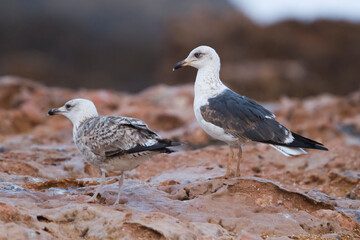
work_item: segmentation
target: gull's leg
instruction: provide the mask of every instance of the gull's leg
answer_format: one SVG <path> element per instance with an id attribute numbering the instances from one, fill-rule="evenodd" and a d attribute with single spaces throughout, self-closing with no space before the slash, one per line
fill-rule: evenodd
<path id="1" fill-rule="evenodd" d="M 227 166 L 227 171 L 225 177 L 226 178 L 230 178 L 231 172 L 231 167 L 234 154 L 233 149 L 233 147 L 229 145 L 229 156 Z"/>
<path id="2" fill-rule="evenodd" d="M 236 176 L 236 177 L 240 177 L 240 166 L 242 159 L 242 147 L 240 144 L 239 148 L 237 161 Z"/>
<path id="3" fill-rule="evenodd" d="M 100 181 L 100 184 L 95 193 L 87 202 L 94 202 L 96 200 L 97 196 L 101 190 L 105 183 L 105 170 L 101 168 L 101 173 L 102 173 Z"/>
<path id="4" fill-rule="evenodd" d="M 117 198 L 114 204 L 115 205 L 117 205 L 119 201 L 120 197 L 121 193 L 120 195 L 124 179 L 124 172 L 121 172 L 121 176 L 119 181 L 119 185 L 118 194 Z"/>

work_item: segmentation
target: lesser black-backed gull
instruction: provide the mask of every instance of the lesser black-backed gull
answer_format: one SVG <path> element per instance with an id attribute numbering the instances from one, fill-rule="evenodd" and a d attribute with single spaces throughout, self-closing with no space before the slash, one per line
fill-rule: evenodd
<path id="1" fill-rule="evenodd" d="M 213 48 L 206 46 L 200 46 L 191 51 L 186 59 L 175 64 L 173 70 L 186 66 L 191 66 L 198 69 L 194 89 L 195 94 L 194 105 L 194 112 L 197 120 L 202 128 L 211 136 L 229 144 L 229 156 L 227 170 L 225 177 L 230 177 L 231 171 L 231 165 L 234 153 L 233 152 L 233 147 L 239 147 L 236 176 L 240 176 L 240 164 L 242 156 L 242 144 L 249 142 L 259 142 L 269 144 L 282 153 L 287 156 L 292 156 L 306 153 L 303 148 L 327 150 L 321 143 L 309 139 L 292 132 L 275 120 L 275 115 L 268 110 L 247 97 L 237 94 L 223 84 L 219 78 L 220 64 L 220 58 Z"/>
<path id="2" fill-rule="evenodd" d="M 115 204 L 119 202 L 121 188 L 123 183 L 124 175 L 124 171 L 131 170 L 135 168 L 155 154 L 162 153 L 169 153 L 174 152 L 167 147 L 178 145 L 167 139 L 163 139 L 156 133 L 148 128 L 148 127 L 143 121 L 129 117 L 111 116 L 99 116 L 96 107 L 90 100 L 82 99 L 75 99 L 68 101 L 63 107 L 50 109 L 48 115 L 63 115 L 73 122 L 73 139 L 78 149 L 86 160 L 91 164 L 101 169 L 102 175 L 100 185 L 94 195 L 89 201 L 95 200 L 105 182 L 105 171 L 117 171 L 121 172 L 118 194 Z"/>

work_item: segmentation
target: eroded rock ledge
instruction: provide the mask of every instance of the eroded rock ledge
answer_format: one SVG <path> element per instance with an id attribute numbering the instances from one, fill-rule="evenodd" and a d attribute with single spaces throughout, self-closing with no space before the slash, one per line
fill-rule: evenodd
<path id="1" fill-rule="evenodd" d="M 299 133 L 324 143 L 329 148 L 329 152 L 311 151 L 306 155 L 288 159 L 264 144 L 248 145 L 244 148 L 244 158 L 241 171 L 243 177 L 225 180 L 213 178 L 224 174 L 228 148 L 209 138 L 196 124 L 192 111 L 192 85 L 186 85 L 178 87 L 156 86 L 136 95 L 101 90 L 97 91 L 85 90 L 77 91 L 46 87 L 25 79 L 8 77 L 0 79 L 0 118 L 0 239 L 120 239 L 126 237 L 133 239 L 357 239 L 360 235 L 360 137 L 360 91 L 343 98 L 324 95 L 303 100 L 283 99 L 278 102 L 266 104 L 277 116 L 280 121 Z M 49 118 L 45 115 L 49 108 L 62 105 L 65 101 L 76 96 L 93 100 L 102 114 L 123 115 L 141 118 L 165 137 L 171 137 L 187 143 L 185 148 L 174 154 L 156 156 L 136 169 L 127 173 L 121 199 L 122 205 L 112 207 L 117 191 L 116 173 L 109 173 L 107 183 L 96 204 L 84 203 L 91 196 L 100 176 L 100 171 L 83 161 L 72 142 L 70 121 L 60 117 Z"/>

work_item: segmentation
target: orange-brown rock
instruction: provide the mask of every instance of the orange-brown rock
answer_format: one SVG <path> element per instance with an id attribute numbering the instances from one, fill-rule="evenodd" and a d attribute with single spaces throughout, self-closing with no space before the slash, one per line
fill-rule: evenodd
<path id="1" fill-rule="evenodd" d="M 214 179 L 225 174 L 228 150 L 226 146 L 210 138 L 198 127 L 192 112 L 193 89 L 191 85 L 176 87 L 156 86 L 134 95 L 109 91 L 82 90 L 76 91 L 42 86 L 26 80 L 8 77 L 0 79 L 0 95 L 10 100 L 0 106 L 1 124 L 0 157 L 0 239 L 122 239 L 215 239 L 319 239 L 329 237 L 345 239 L 360 239 L 359 211 L 360 207 L 359 185 L 360 159 L 359 131 L 360 91 L 343 98 L 326 94 L 301 100 L 285 98 L 265 105 L 276 114 L 279 120 L 294 131 L 324 143 L 329 148 L 328 152 L 310 150 L 308 154 L 290 158 L 283 156 L 269 146 L 261 144 L 249 144 L 244 147 L 240 178 L 226 179 Z M 84 161 L 73 143 L 71 124 L 67 119 L 58 116 L 46 117 L 47 110 L 75 97 L 90 98 L 97 105 L 101 114 L 134 116 L 142 119 L 163 135 L 186 143 L 176 153 L 169 155 L 157 155 L 137 168 L 127 173 L 120 201 L 121 205 L 113 207 L 118 188 L 114 173 L 109 173 L 106 184 L 101 192 L 98 203 L 85 203 L 94 192 L 100 176 L 100 171 Z"/>

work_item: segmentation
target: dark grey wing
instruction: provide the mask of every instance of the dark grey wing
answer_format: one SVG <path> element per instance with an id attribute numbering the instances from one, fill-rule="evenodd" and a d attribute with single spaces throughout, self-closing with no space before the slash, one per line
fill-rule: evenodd
<path id="1" fill-rule="evenodd" d="M 99 156 L 105 156 L 105 157 L 125 154 L 126 153 L 132 153 L 146 150 L 150 151 L 164 147 L 163 141 L 159 135 L 149 129 L 145 123 L 140 120 L 131 118 L 110 116 L 99 117 L 93 118 L 83 123 L 80 127 L 77 134 L 77 140 L 95 154 Z"/>
<path id="2" fill-rule="evenodd" d="M 254 141 L 275 144 L 280 143 L 284 143 L 291 133 L 291 132 L 275 120 L 275 115 L 263 107 L 252 100 L 244 96 L 242 96 L 228 89 L 224 91 L 224 92 L 217 96 L 208 100 L 208 104 L 201 107 L 200 110 L 204 120 L 224 129 L 225 132 L 235 137 L 242 139 L 248 139 Z"/>

